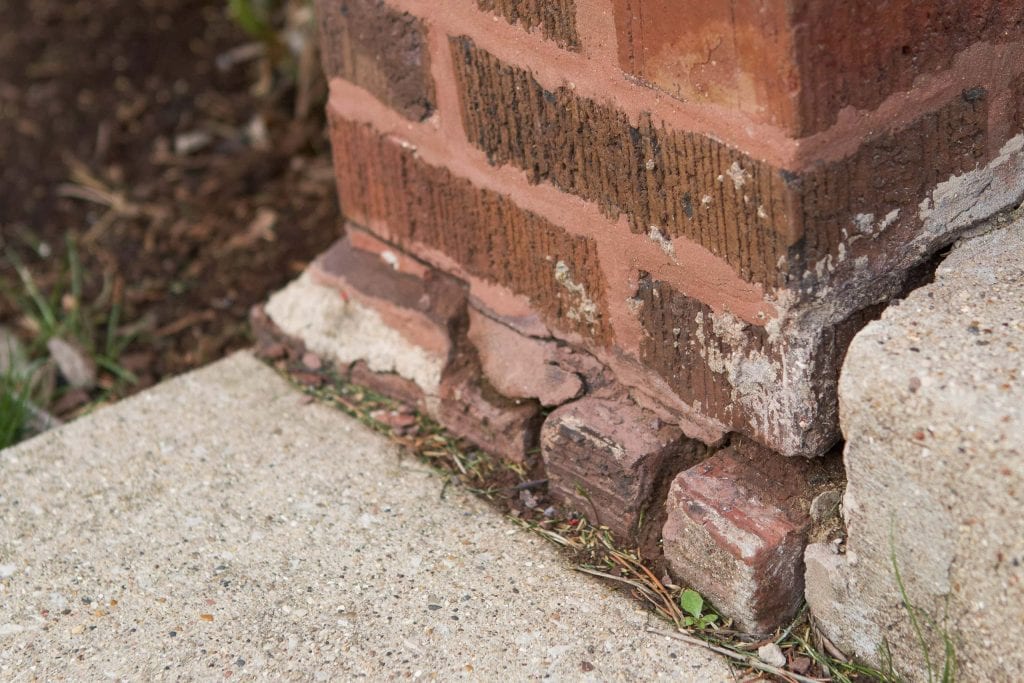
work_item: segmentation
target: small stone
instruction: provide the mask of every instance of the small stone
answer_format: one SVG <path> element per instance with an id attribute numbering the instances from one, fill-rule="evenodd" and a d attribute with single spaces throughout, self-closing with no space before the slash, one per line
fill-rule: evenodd
<path id="1" fill-rule="evenodd" d="M 75 626 L 70 631 L 72 635 L 79 635 L 83 633 L 86 627 L 82 624 L 79 624 Z"/>
<path id="2" fill-rule="evenodd" d="M 535 497 L 529 490 L 521 490 L 519 496 L 520 500 L 527 509 L 534 509 L 539 505 Z"/>
<path id="3" fill-rule="evenodd" d="M 807 673 L 811 666 L 812 660 L 808 657 L 794 657 L 792 662 L 790 665 L 790 669 L 796 673 L 803 675 Z"/>
<path id="4" fill-rule="evenodd" d="M 310 372 L 297 372 L 292 374 L 292 378 L 297 382 L 305 386 L 312 387 L 319 387 L 323 385 L 325 380 L 321 375 Z"/>
<path id="5" fill-rule="evenodd" d="M 322 362 L 319 356 L 311 352 L 306 352 L 302 357 L 302 362 L 304 366 L 310 370 L 315 371 L 322 369 Z"/>
<path id="6" fill-rule="evenodd" d="M 842 492 L 837 489 L 830 489 L 821 493 L 812 500 L 810 507 L 810 516 L 815 523 L 821 523 L 830 517 L 838 511 L 842 498 Z"/>
<path id="7" fill-rule="evenodd" d="M 94 359 L 76 344 L 54 336 L 47 343 L 47 348 L 51 356 L 56 363 L 61 374 L 72 387 L 84 389 L 90 389 L 96 385 L 97 377 L 97 367 Z"/>
<path id="8" fill-rule="evenodd" d="M 772 666 L 781 668 L 786 665 L 787 660 L 784 654 L 780 648 L 776 643 L 772 642 L 758 648 L 758 656 L 764 662 Z"/>
<path id="9" fill-rule="evenodd" d="M 203 150 L 213 142 L 213 137 L 209 132 L 201 130 L 194 130 L 181 133 L 175 136 L 174 141 L 174 149 L 176 155 L 183 156 L 187 156 Z"/>
<path id="10" fill-rule="evenodd" d="M 5 579 L 11 577 L 16 571 L 17 567 L 13 564 L 0 564 L 0 579 Z"/>

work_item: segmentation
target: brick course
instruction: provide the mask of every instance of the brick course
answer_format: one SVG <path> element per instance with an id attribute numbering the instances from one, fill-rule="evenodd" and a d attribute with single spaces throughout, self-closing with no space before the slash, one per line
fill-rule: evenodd
<path id="1" fill-rule="evenodd" d="M 593 240 L 569 234 L 533 213 L 520 209 L 507 197 L 482 189 L 442 168 L 427 165 L 399 141 L 386 138 L 367 125 L 349 122 L 334 116 L 331 121 L 332 144 L 335 154 L 340 199 L 347 215 L 356 222 L 379 232 L 381 236 L 403 247 L 426 246 L 443 252 L 469 273 L 528 297 L 550 324 L 580 334 L 601 344 L 609 339 L 609 328 L 604 312 L 604 283 Z"/>
<path id="2" fill-rule="evenodd" d="M 792 195 L 783 174 L 705 136 L 656 127 L 648 114 L 634 125 L 620 108 L 579 97 L 568 86 L 546 91 L 525 69 L 504 63 L 476 47 L 470 38 L 460 37 L 450 41 L 462 100 L 462 116 L 469 139 L 496 165 L 511 164 L 525 170 L 531 182 L 550 182 L 562 190 L 597 203 L 610 218 L 625 212 L 635 233 L 648 233 L 653 226 L 667 237 L 687 237 L 724 259 L 750 282 L 777 285 L 778 261 L 796 239 L 791 215 Z"/>

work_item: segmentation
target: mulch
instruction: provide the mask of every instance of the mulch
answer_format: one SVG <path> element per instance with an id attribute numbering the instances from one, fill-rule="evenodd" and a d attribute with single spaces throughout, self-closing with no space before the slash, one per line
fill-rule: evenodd
<path id="1" fill-rule="evenodd" d="M 84 275 L 82 302 L 98 301 L 101 308 L 119 307 L 118 325 L 133 338 L 120 360 L 140 380 L 114 392 L 122 396 L 250 344 L 246 317 L 250 307 L 293 278 L 341 232 L 322 113 L 323 82 L 301 90 L 286 64 L 272 71 L 259 46 L 228 18 L 224 0 L 0 0 L 0 153 L 0 320 L 30 341 L 33 331 L 14 264 L 22 262 L 44 293 L 66 291 L 69 267 L 68 240 L 73 240 Z M 101 327 L 110 317 L 99 312 L 94 323 Z"/>

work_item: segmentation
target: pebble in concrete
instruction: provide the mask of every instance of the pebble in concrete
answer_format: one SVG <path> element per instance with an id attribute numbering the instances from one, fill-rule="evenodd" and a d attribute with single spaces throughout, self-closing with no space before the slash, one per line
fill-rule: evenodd
<path id="1" fill-rule="evenodd" d="M 172 381 L 0 454 L 0 639 L 0 679 L 222 680 L 226 679 L 333 680 L 363 675 L 373 678 L 503 678 L 733 680 L 726 664 L 703 651 L 647 633 L 645 626 L 662 624 L 628 597 L 574 573 L 550 545 L 514 527 L 477 500 L 450 487 L 442 500 L 442 480 L 336 410 L 306 402 L 274 373 L 244 353 Z"/>

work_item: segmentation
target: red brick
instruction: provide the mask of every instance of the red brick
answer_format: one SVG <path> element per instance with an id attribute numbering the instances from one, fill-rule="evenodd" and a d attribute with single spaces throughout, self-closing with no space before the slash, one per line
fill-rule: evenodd
<path id="1" fill-rule="evenodd" d="M 337 288 L 348 298 L 376 311 L 385 323 L 403 335 L 407 341 L 442 359 L 451 359 L 454 347 L 453 341 L 466 324 L 467 296 L 462 286 L 452 277 L 434 269 L 420 268 L 416 273 L 402 272 L 391 265 L 380 254 L 352 247 L 352 239 L 358 232 L 350 228 L 349 233 L 316 259 L 310 268 L 314 281 Z"/>
<path id="2" fill-rule="evenodd" d="M 435 107 L 434 85 L 430 72 L 430 62 L 426 39 L 426 30 L 421 20 L 408 13 L 395 10 L 383 0 L 316 0 L 316 8 L 321 30 L 321 51 L 324 69 L 329 77 L 341 77 L 364 88 L 409 119 L 420 120 L 430 115 Z"/>
<path id="3" fill-rule="evenodd" d="M 542 416 L 539 403 L 534 400 L 512 399 L 502 396 L 488 384 L 474 355 L 470 353 L 461 355 L 458 362 L 442 377 L 437 418 L 442 425 L 459 436 L 467 439 L 485 451 L 509 461 L 530 466 L 535 458 Z"/>
<path id="4" fill-rule="evenodd" d="M 868 268 L 886 272 L 892 267 L 885 257 L 898 254 L 920 225 L 917 216 L 921 202 L 936 185 L 988 161 L 989 147 L 988 122 L 989 94 L 981 87 L 966 89 L 942 107 L 927 113 L 899 130 L 877 135 L 863 142 L 855 153 L 837 162 L 819 165 L 801 174 L 798 180 L 804 239 L 792 253 L 794 270 L 803 273 L 800 282 L 792 285 L 807 292 L 827 284 L 832 274 L 818 268 L 818 264 L 841 256 L 840 244 L 846 242 L 848 261 L 866 255 Z"/>
<path id="5" fill-rule="evenodd" d="M 547 91 L 525 69 L 502 62 L 463 37 L 450 40 L 462 95 L 463 120 L 471 142 L 485 152 L 493 165 L 509 164 L 524 169 L 532 183 L 549 182 L 564 191 L 596 203 L 611 217 L 626 213 L 635 232 L 646 233 L 654 225 L 664 236 L 690 238 L 727 262 L 745 280 L 772 288 L 789 288 L 809 297 L 829 283 L 831 271 L 817 272 L 845 255 L 843 243 L 860 239 L 852 231 L 868 215 L 881 224 L 894 209 L 900 212 L 884 227 L 899 238 L 888 243 L 876 233 L 856 247 L 874 255 L 907 241 L 919 224 L 916 207 L 934 185 L 986 161 L 988 150 L 988 95 L 982 87 L 971 87 L 945 104 L 896 129 L 882 131 L 864 140 L 852 153 L 836 161 L 823 162 L 799 172 L 776 169 L 702 135 L 655 126 L 647 114 L 634 126 L 622 109 L 578 96 L 569 86 Z M 883 268 L 889 268 L 885 259 L 873 259 Z"/>
<path id="6" fill-rule="evenodd" d="M 845 107 L 871 111 L 894 93 L 911 89 L 917 78 L 953 67 L 955 57 L 975 43 L 1015 41 L 1024 37 L 1024 5 L 1000 0 L 971 0 L 944 2 L 853 0 L 839 4 L 831 0 L 799 0 L 789 3 L 764 3 L 759 0 L 739 0 L 729 3 L 694 0 L 614 0 L 622 69 L 686 101 L 705 101 L 741 110 L 757 121 L 783 126 L 792 135 L 805 136 L 832 126 Z"/>
<path id="7" fill-rule="evenodd" d="M 755 120 L 781 126 L 792 133 L 798 131 L 798 70 L 794 58 L 794 30 L 789 20 L 787 3 L 765 3 L 760 0 L 735 0 L 729 3 L 704 0 L 613 0 L 618 38 L 619 62 L 624 70 L 684 101 L 705 102 L 739 109 Z"/>
<path id="8" fill-rule="evenodd" d="M 492 386 L 503 395 L 515 399 L 537 399 L 544 407 L 554 407 L 579 397 L 585 389 L 581 377 L 570 367 L 564 367 L 559 362 L 559 344 L 554 341 L 529 337 L 470 308 L 470 320 L 468 338 L 477 351 L 484 374 Z"/>
<path id="9" fill-rule="evenodd" d="M 669 237 L 689 237 L 725 260 L 749 281 L 776 285 L 779 261 L 799 237 L 794 231 L 793 196 L 784 174 L 704 136 L 656 127 L 646 114 L 635 127 L 621 109 L 577 96 L 569 86 L 547 91 L 523 68 L 503 63 L 464 37 L 450 41 L 462 96 L 463 121 L 471 142 L 483 150 L 494 165 L 511 164 L 525 170 L 532 183 L 550 182 L 562 190 L 597 203 L 611 218 L 625 212 L 634 232 L 646 234 L 652 225 Z"/>
<path id="10" fill-rule="evenodd" d="M 1003 0 L 968 0 L 929 2 L 902 0 L 880 3 L 874 0 L 854 0 L 838 3 L 828 0 L 803 0 L 796 4 L 792 19 L 796 38 L 796 51 L 801 83 L 800 116 L 804 133 L 822 130 L 836 121 L 838 113 L 847 107 L 870 111 L 893 93 L 911 89 L 917 77 L 949 68 L 958 54 L 976 43 L 1021 40 L 1024 36 L 1024 4 Z"/>
<path id="11" fill-rule="evenodd" d="M 545 420 L 541 435 L 541 447 L 552 496 L 561 503 L 584 514 L 594 523 L 606 526 L 621 539 L 633 543 L 641 542 L 645 536 L 644 521 L 658 523 L 656 492 L 658 482 L 671 478 L 671 473 L 696 462 L 703 456 L 705 449 L 702 444 L 686 438 L 679 429 L 662 423 L 654 414 L 639 408 L 626 400 L 606 400 L 586 397 L 555 410 Z"/>
<path id="12" fill-rule="evenodd" d="M 429 165 L 400 141 L 380 135 L 369 125 L 350 122 L 335 115 L 331 119 L 331 131 L 341 203 L 346 216 L 406 250 L 416 253 L 419 245 L 444 253 L 468 274 L 526 296 L 547 324 L 603 344 L 610 340 L 610 328 L 605 312 L 605 284 L 594 240 L 571 234 L 541 217 L 518 207 L 509 197 L 479 188 L 445 169 Z"/>
<path id="13" fill-rule="evenodd" d="M 543 36 L 564 48 L 576 51 L 580 50 L 580 40 L 576 26 L 576 9 L 575 0 L 476 0 L 481 10 L 500 15 L 510 23 L 518 24 L 528 31 L 539 29 Z"/>
<path id="14" fill-rule="evenodd" d="M 733 619 L 740 628 L 755 633 L 768 633 L 794 616 L 803 599 L 803 553 L 811 523 L 808 511 L 814 495 L 834 477 L 836 463 L 777 456 L 746 443 L 719 451 L 710 458 L 678 475 L 672 483 L 666 504 L 667 514 L 663 535 L 665 557 L 672 575 L 685 585 L 691 586 L 709 599 L 722 614 Z"/>

